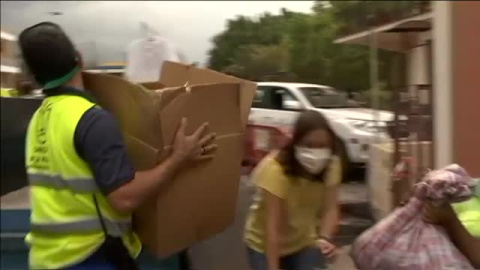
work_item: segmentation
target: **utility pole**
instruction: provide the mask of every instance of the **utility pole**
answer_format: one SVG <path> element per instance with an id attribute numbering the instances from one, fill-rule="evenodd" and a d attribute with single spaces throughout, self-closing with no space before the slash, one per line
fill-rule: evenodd
<path id="1" fill-rule="evenodd" d="M 374 23 L 376 15 L 375 16 L 374 10 L 370 8 L 369 1 L 366 1 L 367 21 L 368 26 L 370 31 L 368 36 L 369 44 L 370 82 L 371 87 L 370 92 L 370 101 L 373 111 L 373 118 L 374 126 L 377 127 L 378 126 L 379 118 L 378 112 L 379 106 L 379 84 L 378 61 L 378 38 L 377 33 L 374 29 L 375 25 Z M 378 143 L 378 133 L 376 133 L 374 137 L 373 143 Z"/>

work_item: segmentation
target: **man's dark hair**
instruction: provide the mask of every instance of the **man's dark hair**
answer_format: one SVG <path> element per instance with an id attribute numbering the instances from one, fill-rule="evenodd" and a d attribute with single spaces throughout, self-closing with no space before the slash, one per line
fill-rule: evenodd
<path id="1" fill-rule="evenodd" d="M 318 111 L 309 110 L 301 113 L 298 118 L 294 127 L 293 136 L 289 142 L 281 149 L 277 159 L 284 169 L 286 175 L 297 177 L 302 175 L 303 169 L 295 156 L 295 146 L 307 135 L 311 132 L 320 129 L 326 130 L 330 134 L 332 141 L 332 155 L 336 155 L 336 143 L 337 139 L 326 118 Z M 313 181 L 323 182 L 328 164 L 321 172 L 313 177 Z"/>
<path id="2" fill-rule="evenodd" d="M 72 42 L 59 25 L 49 22 L 43 22 L 23 30 L 19 36 L 19 45 L 23 58 L 28 69 L 38 83 L 42 85 L 50 81 L 63 77 L 74 69 L 79 63 L 78 54 Z"/>

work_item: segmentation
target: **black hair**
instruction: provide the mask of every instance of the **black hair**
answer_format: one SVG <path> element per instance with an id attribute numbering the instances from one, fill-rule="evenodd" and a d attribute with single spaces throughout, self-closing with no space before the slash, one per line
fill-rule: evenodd
<path id="1" fill-rule="evenodd" d="M 42 22 L 26 29 L 21 32 L 19 36 L 19 45 L 22 56 L 28 70 L 38 83 L 42 85 L 52 80 L 60 78 L 72 71 L 79 63 L 78 53 L 75 48 L 72 42 L 60 26 L 51 22 Z"/>
<path id="2" fill-rule="evenodd" d="M 307 135 L 311 132 L 319 129 L 326 130 L 331 137 L 332 141 L 331 148 L 333 156 L 336 152 L 336 148 L 335 145 L 337 140 L 335 135 L 329 124 L 327 119 L 318 111 L 309 110 L 301 113 L 298 118 L 295 124 L 292 138 L 280 151 L 277 159 L 284 169 L 285 174 L 291 176 L 296 177 L 301 176 L 304 171 L 295 156 L 295 146 Z M 329 163 L 319 174 L 316 175 L 310 180 L 318 182 L 323 182 Z"/>

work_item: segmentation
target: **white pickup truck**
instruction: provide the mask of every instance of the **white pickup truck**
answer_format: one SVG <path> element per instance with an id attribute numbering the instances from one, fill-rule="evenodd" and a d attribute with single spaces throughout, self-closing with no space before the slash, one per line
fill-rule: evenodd
<path id="1" fill-rule="evenodd" d="M 305 110 L 316 110 L 320 112 L 328 119 L 333 130 L 339 139 L 340 154 L 342 158 L 345 170 L 352 165 L 364 166 L 369 156 L 369 144 L 375 135 L 380 139 L 390 137 L 387 133 L 387 122 L 393 121 L 393 113 L 385 111 L 377 111 L 377 121 L 375 121 L 374 110 L 353 105 L 347 98 L 345 94 L 327 86 L 313 84 L 268 82 L 259 82 L 249 119 L 251 124 L 281 127 L 292 127 L 300 111 Z"/>

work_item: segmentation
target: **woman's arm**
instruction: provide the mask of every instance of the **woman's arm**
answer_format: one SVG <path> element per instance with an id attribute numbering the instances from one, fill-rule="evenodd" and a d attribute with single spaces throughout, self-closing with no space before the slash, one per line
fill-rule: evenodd
<path id="1" fill-rule="evenodd" d="M 320 236 L 330 239 L 332 238 L 338 222 L 339 213 L 338 208 L 338 195 L 339 185 L 332 185 L 334 186 L 329 186 L 325 188 L 324 199 L 325 210 L 320 222 Z"/>
<path id="2" fill-rule="evenodd" d="M 269 192 L 264 190 L 266 199 L 266 209 L 267 215 L 266 219 L 267 233 L 267 242 L 266 251 L 268 266 L 268 270 L 276 270 L 280 269 L 279 239 L 280 231 L 281 215 L 282 203 L 283 205 L 282 199 L 276 196 Z"/>
<path id="3" fill-rule="evenodd" d="M 338 194 L 341 183 L 342 177 L 342 168 L 340 159 L 338 157 L 334 157 L 325 180 L 325 189 L 323 198 L 324 212 L 320 224 L 320 236 L 327 237 L 325 238 L 331 239 L 335 231 L 339 216 L 338 205 Z"/>
<path id="4" fill-rule="evenodd" d="M 331 241 L 335 231 L 338 220 L 338 185 L 333 186 L 328 186 L 325 191 L 324 200 L 325 206 L 325 210 L 324 214 L 321 219 L 320 224 L 320 239 L 318 245 L 321 251 L 327 258 L 332 259 L 336 256 L 336 247 Z"/>
<path id="5" fill-rule="evenodd" d="M 455 245 L 468 259 L 474 268 L 480 269 L 480 239 L 475 237 L 470 234 L 457 217 L 451 205 L 447 205 L 439 207 L 436 207 L 429 203 L 425 205 L 424 220 L 429 223 L 440 225 L 445 228 L 452 241 Z"/>
<path id="6" fill-rule="evenodd" d="M 450 237 L 459 250 L 468 258 L 472 265 L 476 269 L 480 269 L 480 239 L 473 236 L 469 233 L 457 217 L 454 217 L 453 219 L 445 223 L 444 227 L 445 227 Z"/>

